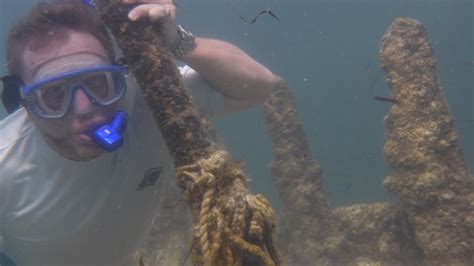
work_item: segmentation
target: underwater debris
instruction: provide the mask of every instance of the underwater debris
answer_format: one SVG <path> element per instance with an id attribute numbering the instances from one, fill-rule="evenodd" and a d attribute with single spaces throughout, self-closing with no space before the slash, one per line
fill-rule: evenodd
<path id="1" fill-rule="evenodd" d="M 156 31 L 156 27 L 147 21 L 129 22 L 128 17 L 128 7 L 121 5 L 122 0 L 101 0 L 95 2 L 102 18 L 108 26 L 122 49 L 130 69 L 134 74 L 138 83 L 160 129 L 174 161 L 178 183 L 183 192 L 185 200 L 192 211 L 194 233 L 193 234 L 191 260 L 194 265 L 245 265 L 247 260 L 255 258 L 260 263 L 266 265 L 281 265 L 281 260 L 275 246 L 273 235 L 276 229 L 274 213 L 269 203 L 260 195 L 251 195 L 247 187 L 247 179 L 240 164 L 232 160 L 229 154 L 219 146 L 209 123 L 198 110 L 193 102 L 189 92 L 184 86 L 173 56 L 162 44 Z"/>

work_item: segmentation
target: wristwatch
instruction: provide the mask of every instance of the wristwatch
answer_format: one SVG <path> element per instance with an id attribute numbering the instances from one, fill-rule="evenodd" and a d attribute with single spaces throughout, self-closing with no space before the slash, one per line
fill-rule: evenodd
<path id="1" fill-rule="evenodd" d="M 191 51 L 196 47 L 195 36 L 191 33 L 190 32 L 185 30 L 181 25 L 178 25 L 177 28 L 178 33 L 177 38 L 177 40 L 172 50 L 173 53 L 178 60 Z"/>

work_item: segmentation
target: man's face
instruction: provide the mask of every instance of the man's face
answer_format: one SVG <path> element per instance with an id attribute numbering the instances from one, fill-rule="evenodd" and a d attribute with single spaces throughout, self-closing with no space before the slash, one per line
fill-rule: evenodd
<path id="1" fill-rule="evenodd" d="M 64 157 L 72 160 L 85 161 L 95 158 L 102 154 L 103 150 L 95 144 L 88 134 L 90 128 L 110 120 L 117 110 L 118 103 L 103 107 L 93 104 L 83 90 L 79 89 L 74 92 L 73 99 L 66 115 L 61 118 L 44 118 L 40 117 L 27 108 L 29 117 L 41 133 L 45 140 L 53 149 Z M 22 79 L 27 85 L 64 72 L 85 68 L 110 64 L 105 49 L 95 37 L 86 33 L 68 30 L 63 30 L 62 34 L 67 37 L 55 38 L 46 45 L 34 49 L 26 48 L 22 55 Z"/>

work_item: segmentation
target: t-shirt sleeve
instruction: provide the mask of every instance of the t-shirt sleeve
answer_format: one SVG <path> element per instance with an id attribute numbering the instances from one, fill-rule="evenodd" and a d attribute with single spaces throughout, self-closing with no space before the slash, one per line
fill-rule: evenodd
<path id="1" fill-rule="evenodd" d="M 191 91 L 193 98 L 198 106 L 199 110 L 207 116 L 212 117 L 218 116 L 224 114 L 224 96 L 213 88 L 210 84 L 201 77 L 200 74 L 190 67 L 186 65 L 179 68 L 181 74 L 186 85 Z"/>

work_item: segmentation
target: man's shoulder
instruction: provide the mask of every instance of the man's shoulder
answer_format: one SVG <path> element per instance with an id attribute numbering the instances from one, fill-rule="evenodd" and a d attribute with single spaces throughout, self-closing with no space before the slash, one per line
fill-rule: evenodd
<path id="1" fill-rule="evenodd" d="M 33 132 L 34 127 L 30 120 L 28 119 L 26 110 L 23 108 L 18 109 L 18 110 L 6 117 L 2 120 L 0 120 L 0 155 L 1 157 L 1 152 L 7 149 Z"/>

